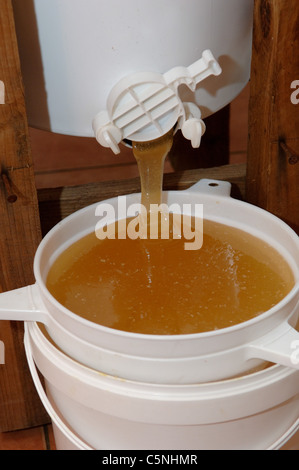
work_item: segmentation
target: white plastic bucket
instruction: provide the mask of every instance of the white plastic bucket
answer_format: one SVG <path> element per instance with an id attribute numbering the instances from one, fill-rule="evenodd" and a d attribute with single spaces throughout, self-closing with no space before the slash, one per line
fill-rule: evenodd
<path id="1" fill-rule="evenodd" d="M 102 450 L 124 449 L 135 450 L 142 449 L 221 450 L 256 450 L 277 449 L 283 446 L 297 431 L 299 424 L 299 372 L 282 366 L 274 366 L 257 373 L 226 381 L 204 384 L 197 384 L 181 386 L 134 382 L 105 375 L 81 365 L 65 355 L 47 340 L 36 323 L 28 323 L 25 328 L 25 347 L 33 378 L 43 401 L 53 420 L 58 446 L 69 449 L 91 449 Z M 43 392 L 35 367 L 35 363 L 45 380 L 47 395 Z"/>
<path id="2" fill-rule="evenodd" d="M 173 203 L 184 204 L 203 204 L 205 217 L 214 221 L 238 227 L 260 238 L 277 249 L 288 262 L 294 273 L 296 284 L 289 294 L 273 308 L 251 320 L 231 327 L 200 334 L 179 335 L 167 336 L 134 334 L 107 328 L 84 319 L 66 309 L 54 299 L 47 289 L 45 283 L 49 268 L 58 255 L 76 240 L 94 231 L 98 218 L 95 214 L 97 204 L 79 211 L 60 222 L 42 241 L 35 256 L 34 269 L 37 284 L 0 295 L 0 319 L 7 320 L 35 321 L 44 323 L 51 338 L 64 352 L 76 360 L 103 373 L 132 380 L 156 383 L 183 384 L 220 380 L 244 373 L 256 367 L 260 367 L 266 361 L 280 364 L 293 368 L 299 368 L 298 354 L 299 334 L 294 328 L 297 323 L 299 314 L 299 238 L 288 226 L 275 216 L 250 204 L 235 200 L 230 197 L 231 184 L 225 182 L 210 180 L 203 180 L 186 191 L 164 192 L 164 200 L 170 207 Z M 140 194 L 127 196 L 128 207 L 132 202 L 140 202 Z M 117 215 L 118 197 L 107 201 L 115 207 Z"/>
<path id="3" fill-rule="evenodd" d="M 53 429 L 56 446 L 56 450 L 94 450 L 77 437 L 68 427 L 63 424 L 62 422 L 63 426 L 53 423 Z M 299 420 L 297 420 L 295 424 L 279 439 L 270 447 L 266 450 L 283 450 L 287 451 L 294 450 L 299 450 Z M 53 411 L 54 420 L 58 415 Z"/>
<path id="4" fill-rule="evenodd" d="M 110 89 L 123 77 L 136 72 L 152 72 L 162 74 L 177 66 L 188 66 L 199 59 L 205 49 L 210 49 L 223 70 L 221 76 L 207 80 L 198 87 L 195 96 L 188 90 L 184 90 L 182 97 L 187 101 L 194 101 L 200 108 L 204 117 L 215 112 L 232 101 L 249 81 L 252 43 L 253 0 L 172 0 L 66 0 L 13 0 L 15 19 L 24 81 L 26 102 L 30 125 L 60 133 L 85 136 L 93 136 L 92 122 L 95 116 L 105 108 Z"/>

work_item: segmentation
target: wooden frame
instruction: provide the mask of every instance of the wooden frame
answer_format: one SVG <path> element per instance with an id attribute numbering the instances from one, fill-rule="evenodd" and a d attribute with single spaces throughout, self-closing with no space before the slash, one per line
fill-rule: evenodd
<path id="1" fill-rule="evenodd" d="M 299 103 L 292 99 L 294 95 L 293 82 L 299 80 L 299 2 L 295 0 L 256 0 L 255 7 L 253 49 L 251 80 L 252 84 L 249 111 L 249 134 L 248 157 L 247 184 L 246 199 L 251 203 L 259 206 L 273 213 L 283 219 L 299 233 Z"/>
<path id="2" fill-rule="evenodd" d="M 4 104 L 0 104 L 0 157 L 1 161 L 0 200 L 0 292 L 17 288 L 33 282 L 32 262 L 35 251 L 41 239 L 37 194 L 34 179 L 34 175 L 29 142 L 22 81 L 11 2 L 6 0 L 0 0 L 0 78 L 5 86 Z M 37 425 L 49 419 L 38 399 L 36 391 L 30 378 L 23 346 L 23 325 L 19 322 L 0 322 L 0 339 L 5 345 L 5 364 L 0 366 L 0 431 L 8 431 Z"/>
<path id="3" fill-rule="evenodd" d="M 299 107 L 291 102 L 291 85 L 299 76 L 298 52 L 299 48 L 299 0 L 255 0 L 253 52 L 249 117 L 249 141 L 247 171 L 245 165 L 228 165 L 215 168 L 180 171 L 166 177 L 164 183 L 165 189 L 184 189 L 203 177 L 227 180 L 233 184 L 233 196 L 244 199 L 268 210 L 282 218 L 298 230 L 298 202 Z M 0 35 L 1 39 L 0 48 L 0 79 L 5 85 L 5 104 L 0 104 L 0 135 L 1 167 L 0 190 L 0 291 L 10 290 L 33 282 L 32 262 L 36 248 L 42 236 L 56 223 L 70 213 L 86 205 L 106 198 L 139 190 L 139 180 L 105 183 L 100 185 L 92 184 L 78 187 L 36 191 L 30 149 L 22 83 L 14 26 L 11 0 L 0 0 Z M 6 365 L 0 365 L 0 432 L 30 427 L 46 423 L 49 419 L 37 397 L 27 367 L 22 344 L 23 327 L 13 322 L 0 322 L 0 339 L 5 343 Z"/>

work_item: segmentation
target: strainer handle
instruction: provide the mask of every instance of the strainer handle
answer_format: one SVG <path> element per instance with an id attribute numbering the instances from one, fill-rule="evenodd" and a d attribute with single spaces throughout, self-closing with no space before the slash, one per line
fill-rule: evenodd
<path id="1" fill-rule="evenodd" d="M 197 182 L 189 188 L 184 191 L 188 192 L 192 192 L 204 194 L 208 194 L 213 196 L 222 197 L 231 197 L 231 192 L 232 184 L 226 181 L 210 179 L 203 178 Z"/>
<path id="2" fill-rule="evenodd" d="M 21 321 L 33 321 L 48 324 L 49 314 L 43 305 L 37 284 L 33 284 L 25 287 L 2 293 L 0 293 L 0 320 Z"/>
<path id="3" fill-rule="evenodd" d="M 285 322 L 270 333 L 264 336 L 252 344 L 248 347 L 248 353 L 250 358 L 259 358 L 269 362 L 275 363 L 295 369 L 299 369 L 299 332 L 294 329 L 289 323 Z"/>

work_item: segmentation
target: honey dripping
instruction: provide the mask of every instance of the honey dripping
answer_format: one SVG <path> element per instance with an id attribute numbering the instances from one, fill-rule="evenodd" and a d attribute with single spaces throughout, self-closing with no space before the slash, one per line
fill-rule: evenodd
<path id="1" fill-rule="evenodd" d="M 133 142 L 133 153 L 137 162 L 138 166 L 141 184 L 141 203 L 149 214 L 152 205 L 160 205 L 162 200 L 162 194 L 163 172 L 165 160 L 173 144 L 173 132 L 172 130 L 157 140 L 146 142 Z"/>
<path id="2" fill-rule="evenodd" d="M 282 256 L 271 246 L 259 239 L 238 229 L 204 219 L 203 232 L 203 244 L 200 250 L 185 250 L 185 237 L 162 239 L 140 239 L 120 238 L 100 240 L 93 233 L 78 241 L 61 254 L 50 269 L 47 280 L 47 288 L 59 302 L 73 312 L 89 320 L 110 328 L 142 334 L 170 335 L 199 333 L 229 327 L 253 318 L 268 310 L 284 298 L 294 285 L 294 277 L 289 266 Z M 147 143 L 133 143 L 133 150 L 139 167 L 142 191 L 142 203 L 150 212 L 151 204 L 160 204 L 161 198 L 164 160 L 171 147 L 173 135 L 169 134 L 160 139 Z M 116 223 L 114 228 L 116 235 L 118 227 Z"/>

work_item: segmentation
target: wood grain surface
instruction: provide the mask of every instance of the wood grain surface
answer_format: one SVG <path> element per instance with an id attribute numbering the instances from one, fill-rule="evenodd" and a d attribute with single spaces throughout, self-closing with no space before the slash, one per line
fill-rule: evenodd
<path id="1" fill-rule="evenodd" d="M 1 163 L 0 176 L 0 292 L 10 290 L 27 285 L 33 282 L 33 260 L 35 251 L 41 238 L 41 234 L 36 190 L 28 137 L 28 132 L 23 88 L 15 32 L 12 8 L 10 0 L 0 0 L 0 80 L 5 84 L 5 103 L 0 105 L 0 159 Z M 5 364 L 0 366 L 0 431 L 9 431 L 39 425 L 49 420 L 39 400 L 30 376 L 23 346 L 23 323 L 0 321 L 0 339 L 5 345 Z"/>
<path id="2" fill-rule="evenodd" d="M 256 0 L 255 4 L 252 70 L 251 75 L 251 93 L 249 111 L 249 132 L 247 186 L 246 197 L 248 201 L 273 213 L 284 220 L 299 233 L 299 105 L 292 100 L 293 89 L 292 85 L 294 81 L 299 80 L 299 0 Z"/>

